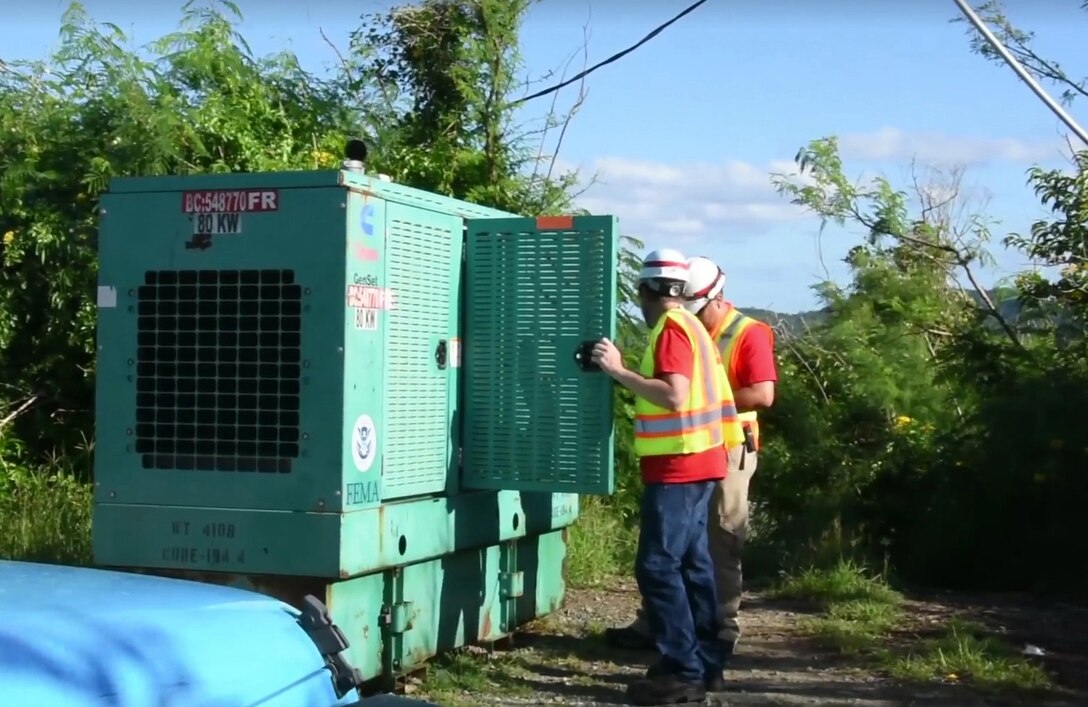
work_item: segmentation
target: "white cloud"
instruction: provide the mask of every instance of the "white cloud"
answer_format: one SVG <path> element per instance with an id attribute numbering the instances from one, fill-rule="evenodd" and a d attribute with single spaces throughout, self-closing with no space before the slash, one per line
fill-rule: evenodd
<path id="1" fill-rule="evenodd" d="M 815 231 L 819 219 L 777 193 L 770 178 L 773 173 L 790 175 L 799 182 L 796 166 L 790 159 L 775 159 L 760 163 L 731 159 L 678 163 L 667 163 L 605 155 L 577 166 L 557 159 L 554 174 L 578 168 L 583 187 L 594 174 L 597 178 L 576 200 L 576 205 L 596 214 L 613 214 L 620 218 L 622 232 L 642 239 L 648 247 L 673 246 L 682 250 L 730 248 L 743 241 L 745 249 L 768 240 L 768 235 Z M 909 160 L 914 158 L 931 169 L 995 161 L 1016 162 L 1050 161 L 1059 157 L 1065 144 L 1057 139 L 1051 142 L 947 136 L 908 132 L 888 126 L 871 133 L 848 134 L 840 137 L 840 151 L 848 178 L 865 183 L 882 172 L 901 170 L 905 173 L 892 178 L 893 185 L 909 186 Z M 925 179 L 929 199 L 940 200 L 944 195 L 941 180 Z M 960 196 L 985 199 L 985 193 L 961 184 Z"/>
<path id="2" fill-rule="evenodd" d="M 577 205 L 597 214 L 614 214 L 620 218 L 622 231 L 645 240 L 648 246 L 669 244 L 680 248 L 709 239 L 724 242 L 764 233 L 774 226 L 812 217 L 776 192 L 771 181 L 771 173 L 796 174 L 794 163 L 787 161 L 772 161 L 758 165 L 739 160 L 672 164 L 616 157 L 603 157 L 580 167 L 583 183 L 595 175 L 597 180 L 577 199 Z M 558 169 L 570 169 L 573 165 L 561 164 Z"/>
<path id="3" fill-rule="evenodd" d="M 884 127 L 873 132 L 846 134 L 839 137 L 840 154 L 844 160 L 909 160 L 913 158 L 925 163 L 956 164 L 968 165 L 998 161 L 1025 163 L 1051 161 L 1060 158 L 1068 151 L 1063 140 L 1057 139 L 1045 141 L 1008 138 L 984 138 L 969 136 L 954 136 L 932 133 L 910 133 L 894 127 Z"/>

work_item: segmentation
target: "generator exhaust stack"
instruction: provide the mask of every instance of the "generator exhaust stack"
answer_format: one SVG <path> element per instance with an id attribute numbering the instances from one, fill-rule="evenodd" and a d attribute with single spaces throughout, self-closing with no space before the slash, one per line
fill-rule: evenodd
<path id="1" fill-rule="evenodd" d="M 342 163 L 342 168 L 347 171 L 362 173 L 364 170 L 368 151 L 364 141 L 357 139 L 349 139 L 345 147 L 344 154 L 345 158 Z"/>

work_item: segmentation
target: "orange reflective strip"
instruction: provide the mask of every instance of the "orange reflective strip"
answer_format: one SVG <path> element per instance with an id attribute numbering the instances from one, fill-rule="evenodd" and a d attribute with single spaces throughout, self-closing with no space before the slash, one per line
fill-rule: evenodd
<path id="1" fill-rule="evenodd" d="M 721 405 L 710 404 L 700 408 L 687 411 L 679 412 L 655 413 L 639 414 L 637 419 L 652 420 L 660 420 L 675 419 L 685 415 L 693 415 L 720 409 Z"/>
<path id="2" fill-rule="evenodd" d="M 704 333 L 700 331 L 690 334 L 699 344 L 702 363 L 704 383 L 704 395 L 703 404 L 709 407 L 720 401 L 722 397 L 715 382 L 715 369 L 710 348 L 706 343 L 709 339 L 709 335 L 699 336 Z M 702 328 L 701 322 L 697 322 L 698 326 Z"/>
<path id="3" fill-rule="evenodd" d="M 644 439 L 656 439 L 676 437 L 684 435 L 702 432 L 709 432 L 711 436 L 711 441 L 719 444 L 723 443 L 721 423 L 711 422 L 683 429 L 681 433 L 679 434 L 673 430 L 661 431 L 641 431 L 636 429 L 635 436 Z"/>
<path id="4" fill-rule="evenodd" d="M 683 434 L 689 431 L 700 429 L 709 425 L 720 424 L 720 410 L 711 409 L 698 413 L 683 413 L 667 419 L 658 418 L 649 420 L 641 416 L 636 417 L 635 425 L 636 433 L 657 435 L 678 434 Z"/>

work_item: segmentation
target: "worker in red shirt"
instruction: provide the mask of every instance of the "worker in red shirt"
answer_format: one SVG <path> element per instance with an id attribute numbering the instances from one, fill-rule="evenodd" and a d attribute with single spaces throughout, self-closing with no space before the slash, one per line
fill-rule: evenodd
<path id="1" fill-rule="evenodd" d="M 635 446 L 644 486 L 635 574 L 644 603 L 648 637 L 661 656 L 643 679 L 629 686 L 629 697 L 636 704 L 664 704 L 703 700 L 707 691 L 723 690 L 724 647 L 720 639 L 721 624 L 717 611 L 714 567 L 707 548 L 707 518 L 711 496 L 728 469 L 727 440 L 735 447 L 744 438 L 717 348 L 700 320 L 682 306 L 689 268 L 685 259 L 676 251 L 665 249 L 648 254 L 637 281 L 640 306 L 650 331 L 649 343 L 638 371 L 625 369 L 619 350 L 606 338 L 595 345 L 593 359 L 603 371 L 635 394 Z"/>
<path id="2" fill-rule="evenodd" d="M 774 401 L 777 375 L 774 352 L 774 333 L 769 325 L 743 314 L 724 298 L 725 273 L 712 261 L 704 256 L 688 260 L 690 276 L 686 292 L 685 308 L 697 315 L 717 343 L 731 386 L 745 436 L 745 444 L 729 451 L 729 475 L 714 489 L 709 512 L 709 550 L 715 564 L 720 615 L 724 622 L 722 634 L 731 655 L 741 634 L 738 615 L 742 594 L 742 553 L 746 538 L 749 518 L 748 487 L 756 468 L 761 439 L 756 410 L 770 407 Z"/>
<path id="3" fill-rule="evenodd" d="M 742 589 L 741 557 L 748 525 L 748 487 L 756 468 L 760 437 L 756 410 L 773 405 L 777 375 L 774 354 L 774 334 L 768 325 L 743 314 L 724 298 L 725 276 L 718 266 L 703 256 L 688 260 L 689 279 L 685 292 L 685 308 L 697 316 L 717 343 L 745 435 L 745 443 L 729 449 L 729 473 L 715 488 L 711 499 L 708 525 L 710 553 L 715 565 L 720 616 L 724 622 L 721 637 L 725 642 L 726 657 L 730 657 L 741 634 L 738 618 Z M 653 648 L 644 614 L 641 610 L 634 623 L 627 627 L 605 630 L 606 640 L 614 646 L 632 648 Z"/>

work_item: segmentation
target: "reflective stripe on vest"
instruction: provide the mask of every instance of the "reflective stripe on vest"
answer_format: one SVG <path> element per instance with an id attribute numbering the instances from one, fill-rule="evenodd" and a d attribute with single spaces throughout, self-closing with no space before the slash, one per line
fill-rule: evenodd
<path id="1" fill-rule="evenodd" d="M 733 353 L 742 333 L 751 325 L 756 323 L 756 320 L 741 313 L 733 308 L 727 316 L 727 320 L 718 338 L 718 346 L 723 364 L 732 371 Z M 759 429 L 757 412 L 753 410 L 741 413 L 738 417 L 741 423 L 749 427 L 752 433 L 754 446 L 759 449 Z"/>
<path id="2" fill-rule="evenodd" d="M 635 399 L 635 429 L 634 450 L 638 457 L 697 453 L 723 444 L 723 410 L 728 409 L 735 418 L 736 411 L 731 399 L 726 378 L 717 372 L 724 370 L 717 349 L 705 329 L 696 317 L 682 308 L 676 308 L 665 313 L 650 334 L 649 344 L 641 362 L 640 373 L 649 379 L 654 376 L 654 349 L 666 322 L 670 320 L 680 326 L 692 344 L 694 355 L 693 375 L 687 400 L 679 410 L 673 411 L 657 406 L 638 395 Z"/>

